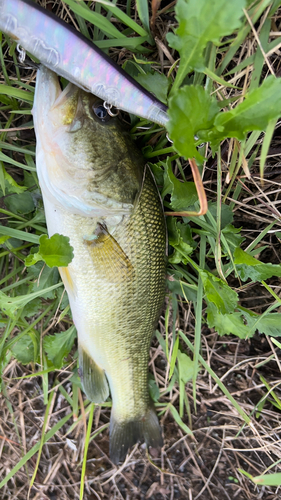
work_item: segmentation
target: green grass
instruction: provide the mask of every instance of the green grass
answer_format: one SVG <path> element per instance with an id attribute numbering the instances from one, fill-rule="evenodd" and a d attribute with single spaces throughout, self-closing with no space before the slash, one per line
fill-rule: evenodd
<path id="1" fill-rule="evenodd" d="M 144 0 L 136 1 L 138 17 L 132 20 L 129 7 L 123 10 L 110 2 L 96 3 L 93 11 L 85 2 L 65 0 L 84 35 L 91 37 L 91 23 L 97 45 L 108 52 L 109 47 L 127 48 L 131 52 L 124 66 L 139 82 L 169 105 L 170 120 L 168 130 L 172 145 L 168 142 L 165 131 L 155 126 L 143 131 L 136 127 L 145 123 L 132 116 L 132 129 L 140 143 L 157 181 L 166 212 L 184 213 L 176 217 L 167 217 L 170 251 L 169 255 L 168 280 L 170 310 L 166 314 L 166 335 L 156 334 L 169 363 L 165 388 L 160 391 L 155 380 L 151 385 L 151 392 L 161 416 L 169 412 L 184 433 L 192 435 L 192 430 L 184 421 L 190 410 L 185 388 L 192 380 L 194 406 L 196 412 L 197 377 L 203 366 L 241 417 L 241 425 L 253 425 L 253 416 L 242 408 L 201 355 L 201 331 L 204 324 L 221 335 L 235 335 L 241 339 L 253 337 L 256 332 L 278 338 L 281 334 L 280 300 L 271 287 L 271 280 L 281 276 L 281 266 L 255 258 L 269 245 L 269 233 L 280 226 L 279 213 L 271 199 L 264 198 L 263 230 L 245 243 L 245 229 L 235 224 L 234 211 L 241 205 L 254 214 L 257 199 L 248 205 L 242 199 L 250 195 L 245 177 L 254 170 L 263 174 L 276 123 L 281 115 L 281 80 L 273 75 L 275 68 L 264 55 L 275 49 L 279 42 L 270 38 L 271 20 L 281 1 L 227 2 L 223 0 L 178 0 L 175 11 L 179 26 L 168 33 L 166 46 L 175 62 L 180 55 L 180 62 L 160 73 L 153 36 L 150 31 L 148 3 Z M 34 483 L 43 445 L 75 414 L 74 428 L 88 414 L 89 420 L 86 436 L 80 495 L 82 499 L 94 406 L 88 404 L 84 411 L 78 399 L 80 384 L 72 357 L 75 338 L 66 297 L 55 266 L 67 264 L 71 258 L 71 251 L 66 241 L 63 246 L 66 262 L 56 261 L 55 243 L 47 239 L 43 208 L 34 161 L 35 141 L 22 132 L 32 126 L 29 115 L 33 98 L 33 85 L 25 71 L 16 67 L 16 73 L 9 61 L 15 57 L 13 44 L 2 35 L 0 50 L 3 77 L 0 86 L 0 185 L 5 207 L 1 206 L 2 224 L 0 228 L 1 312 L 0 365 L 2 373 L 14 356 L 23 364 L 32 366 L 34 374 L 41 377 L 45 403 L 47 407 L 41 440 L 28 451 L 0 484 L 1 489 L 37 451 L 37 464 L 29 487 Z M 202 176 L 212 161 L 212 156 L 218 159 L 210 190 L 205 183 L 209 203 L 207 212 L 199 217 L 186 217 L 185 212 L 200 210 L 194 183 L 187 170 L 188 158 L 195 158 Z M 46 432 L 46 424 L 54 393 L 59 389 L 72 408 L 72 412 Z M 270 301 L 261 305 L 258 311 L 241 306 L 245 288 L 250 288 L 253 283 L 271 294 Z M 195 319 L 193 343 L 176 325 L 180 302 L 193 308 Z M 49 391 L 49 373 L 70 369 L 72 397 L 61 387 L 56 385 Z M 251 25 L 258 25 L 258 42 L 250 55 L 241 49 L 252 34 Z M 257 484 L 280 485 L 280 474 L 250 478 Z M 178 407 L 163 398 L 178 386 L 179 394 Z M 63 334 L 56 335 L 56 320 L 59 316 Z M 271 396 L 280 410 L 280 400 L 272 390 Z M 228 147 L 228 156 L 226 161 L 223 150 L 226 143 Z M 228 167 L 227 184 L 224 171 L 225 163 Z M 264 387 L 270 392 L 267 382 L 263 379 Z M 42 341 L 39 332 L 45 332 Z"/>

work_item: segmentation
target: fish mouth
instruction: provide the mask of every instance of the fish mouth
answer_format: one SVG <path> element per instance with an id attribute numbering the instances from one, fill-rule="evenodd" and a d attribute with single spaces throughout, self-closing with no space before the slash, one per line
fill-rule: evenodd
<path id="1" fill-rule="evenodd" d="M 54 72 L 48 69 L 44 66 L 40 64 L 39 70 L 37 71 L 35 92 L 33 109 L 32 111 L 34 116 L 37 116 L 39 114 L 36 108 L 40 108 L 40 115 L 42 116 L 42 120 L 46 118 L 48 114 L 50 109 L 54 104 L 60 95 L 62 91 L 60 85 L 58 77 Z"/>
<path id="2" fill-rule="evenodd" d="M 62 90 L 58 75 L 49 69 L 42 65 L 41 64 L 37 73 L 34 102 L 36 103 L 33 107 L 33 116 L 40 116 L 42 121 L 41 123 L 52 123 L 54 126 L 69 125 L 69 131 L 74 131 L 81 127 L 81 121 L 82 113 L 78 113 L 79 109 L 79 88 L 72 83 L 68 83 L 66 87 Z M 80 121 L 79 127 L 77 127 L 77 123 Z"/>

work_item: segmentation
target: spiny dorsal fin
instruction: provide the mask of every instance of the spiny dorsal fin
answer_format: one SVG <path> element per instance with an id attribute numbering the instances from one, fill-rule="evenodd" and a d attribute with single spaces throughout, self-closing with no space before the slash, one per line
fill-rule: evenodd
<path id="1" fill-rule="evenodd" d="M 108 398 L 109 394 L 109 389 L 107 380 L 104 372 L 86 352 L 80 345 L 79 347 L 79 370 L 82 383 L 83 389 L 88 399 L 97 404 L 104 402 Z"/>

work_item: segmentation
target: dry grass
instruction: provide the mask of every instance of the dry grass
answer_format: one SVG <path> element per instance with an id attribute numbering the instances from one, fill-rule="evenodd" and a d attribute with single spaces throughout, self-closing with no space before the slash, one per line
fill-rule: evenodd
<path id="1" fill-rule="evenodd" d="M 256 418 L 256 404 L 267 392 L 259 377 L 261 373 L 278 395 L 280 382 L 280 373 L 275 353 L 266 339 L 257 336 L 249 341 L 242 341 L 236 338 L 218 338 L 217 334 L 206 330 L 203 337 L 202 355 L 248 414 L 253 414 L 250 426 L 243 426 L 243 422 L 229 401 L 216 386 L 207 372 L 201 371 L 197 383 L 197 414 L 193 413 L 192 386 L 187 383 L 186 390 L 191 406 L 191 419 L 183 418 L 193 430 L 194 438 L 186 437 L 167 411 L 161 419 L 166 443 L 160 457 L 149 459 L 142 446 L 136 446 L 120 469 L 112 465 L 108 457 L 108 432 L 109 410 L 96 408 L 92 435 L 99 434 L 91 444 L 88 454 L 84 498 L 173 499 L 213 499 L 222 498 L 231 499 L 280 498 L 278 493 L 270 495 L 270 488 L 254 489 L 253 485 L 236 470 L 241 468 L 256 476 L 272 466 L 271 472 L 280 468 L 274 465 L 280 458 L 280 416 L 270 403 L 266 404 L 259 418 Z M 1 473 L 2 479 L 11 470 L 34 444 L 40 440 L 45 412 L 40 377 L 26 379 L 18 378 L 32 374 L 32 370 L 20 366 L 12 359 L 2 375 L 7 389 L 6 397 L 2 395 L 0 404 L 1 440 Z M 44 447 L 35 483 L 30 493 L 31 499 L 79 498 L 80 480 L 85 434 L 83 419 L 75 423 L 71 419 Z M 1 491 L 1 498 L 26 499 L 35 464 L 34 456 Z M 158 346 L 151 350 L 152 361 L 151 366 L 162 393 L 167 387 L 167 375 L 164 354 Z M 46 432 L 71 410 L 62 394 L 57 391 Z M 182 303 L 177 324 L 192 338 L 194 319 L 190 310 Z M 177 406 L 179 394 L 176 387 L 163 398 Z M 59 382 L 67 377 L 67 371 L 56 375 Z M 70 382 L 63 384 L 67 392 L 71 390 Z M 162 323 L 162 334 L 165 329 Z"/>
<path id="2" fill-rule="evenodd" d="M 205 331 L 202 354 L 247 414 L 252 414 L 251 425 L 245 427 L 242 420 L 229 401 L 216 386 L 206 371 L 200 371 L 197 384 L 197 414 L 194 413 L 191 384 L 187 384 L 186 391 L 191 407 L 191 418 L 184 417 L 184 421 L 192 428 L 194 437 L 188 437 L 184 434 L 167 411 L 161 419 L 165 438 L 165 443 L 160 456 L 149 458 L 143 446 L 136 445 L 122 466 L 115 468 L 108 458 L 108 425 L 110 413 L 108 409 L 96 408 L 91 436 L 98 434 L 91 444 L 88 452 L 84 499 L 143 499 L 219 499 L 279 499 L 278 491 L 270 493 L 270 488 L 255 488 L 237 469 L 243 469 L 253 475 L 258 475 L 266 469 L 281 470 L 277 464 L 281 457 L 280 446 L 280 413 L 274 409 L 270 403 L 266 403 L 258 419 L 256 405 L 268 393 L 259 377 L 261 373 L 275 392 L 279 393 L 280 373 L 274 352 L 266 339 L 255 337 L 250 341 L 242 341 L 235 338 L 218 338 L 215 332 Z M 0 428 L 1 478 L 5 476 L 40 439 L 45 414 L 40 377 L 29 379 L 17 378 L 32 374 L 31 370 L 21 367 L 13 359 L 6 368 L 3 376 L 8 394 L 1 396 Z M 34 485 L 30 492 L 30 499 L 79 499 L 81 468 L 83 457 L 85 430 L 83 418 L 75 422 L 71 419 L 44 446 Z M 29 483 L 35 467 L 36 454 L 27 463 L 1 491 L 1 499 L 26 499 L 29 491 Z M 71 410 L 62 394 L 57 390 L 46 431 L 50 429 Z M 152 369 L 156 375 L 161 391 L 165 391 L 165 374 L 164 356 L 159 347 L 154 347 L 151 352 L 153 358 Z M 179 394 L 176 387 L 163 398 L 177 406 Z M 188 325 L 187 312 L 183 305 L 181 323 Z M 56 374 L 59 382 L 66 378 L 67 373 Z M 71 390 L 70 382 L 66 382 L 64 386 L 67 391 Z M 192 329 L 184 331 L 192 338 Z"/>

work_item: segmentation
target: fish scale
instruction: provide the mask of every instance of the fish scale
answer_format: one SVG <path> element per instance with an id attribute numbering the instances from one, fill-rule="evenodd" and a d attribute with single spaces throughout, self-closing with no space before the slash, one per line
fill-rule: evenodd
<path id="1" fill-rule="evenodd" d="M 99 404 L 109 396 L 109 385 L 113 402 L 110 425 L 110 456 L 115 463 L 123 459 L 129 447 L 140 439 L 145 440 L 148 446 L 160 446 L 162 442 L 159 424 L 148 393 L 148 366 L 150 342 L 156 326 L 165 292 L 166 233 L 162 205 L 150 169 L 144 167 L 144 161 L 129 135 L 116 119 L 111 118 L 108 122 L 101 122 L 91 115 L 95 105 L 92 97 L 71 84 L 62 92 L 59 87 L 57 77 L 49 70 L 42 68 L 38 72 L 33 113 L 37 140 L 36 165 L 43 196 L 48 232 L 50 236 L 56 233 L 67 235 L 74 250 L 74 258 L 67 268 L 61 268 L 60 272 L 68 294 L 74 322 L 78 331 L 79 367 L 83 388 L 88 398 Z M 95 164 L 99 180 L 103 156 L 106 173 L 97 187 L 95 177 Z M 96 163 L 90 144 L 100 155 Z M 77 103 L 79 114 L 79 123 L 73 106 L 73 102 Z M 81 119 L 81 111 L 84 105 L 86 111 Z M 66 121 L 60 107 L 68 116 Z M 119 146 L 121 154 L 116 155 Z"/>

